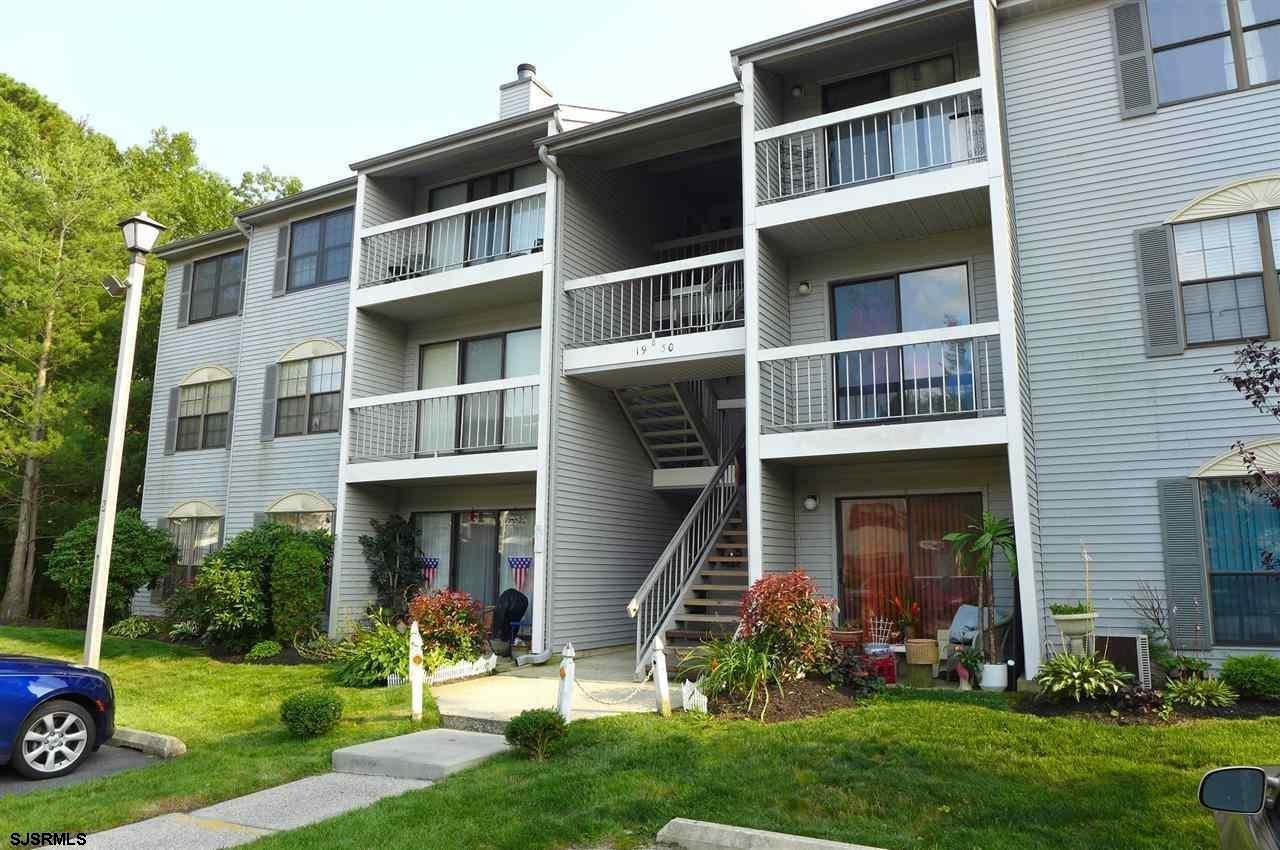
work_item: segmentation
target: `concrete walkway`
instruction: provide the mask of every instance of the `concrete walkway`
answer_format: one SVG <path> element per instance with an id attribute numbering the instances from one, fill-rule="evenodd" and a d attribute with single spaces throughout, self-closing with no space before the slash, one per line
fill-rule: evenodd
<path id="1" fill-rule="evenodd" d="M 559 658 L 554 656 L 547 664 L 508 669 L 496 675 L 433 686 L 432 694 L 445 725 L 497 733 L 512 717 L 529 708 L 555 708 L 559 685 Z M 575 661 L 577 683 L 574 695 L 572 719 L 587 719 L 626 713 L 653 712 L 656 704 L 655 687 L 651 681 L 641 686 L 634 681 L 634 650 L 629 647 L 579 654 Z M 673 699 L 679 706 L 679 688 L 674 688 Z"/>

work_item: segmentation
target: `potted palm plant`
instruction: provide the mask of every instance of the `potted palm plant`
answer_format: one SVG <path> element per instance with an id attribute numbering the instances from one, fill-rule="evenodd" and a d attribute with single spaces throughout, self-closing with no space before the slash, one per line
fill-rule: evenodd
<path id="1" fill-rule="evenodd" d="M 981 619 L 984 662 L 982 669 L 981 687 L 986 690 L 1005 690 L 1008 678 L 1008 670 L 1002 659 L 997 657 L 995 626 L 996 620 L 992 571 L 993 554 L 999 549 L 1004 555 L 1012 575 L 1016 575 L 1017 565 L 1014 531 L 1008 519 L 996 517 L 992 512 L 984 511 L 979 522 L 972 521 L 964 530 L 947 534 L 942 538 L 952 545 L 957 566 L 963 571 L 969 571 L 978 578 L 979 594 L 979 612 Z"/>

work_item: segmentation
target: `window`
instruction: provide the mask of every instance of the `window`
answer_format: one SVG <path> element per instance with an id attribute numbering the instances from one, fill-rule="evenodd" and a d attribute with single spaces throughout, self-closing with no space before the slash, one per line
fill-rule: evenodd
<path id="1" fill-rule="evenodd" d="M 319 433 L 337 432 L 341 421 L 341 395 L 343 372 L 343 354 L 335 354 L 321 357 L 283 362 L 279 366 L 276 402 L 276 436 L 288 436 Z"/>
<path id="2" fill-rule="evenodd" d="M 539 162 L 525 165 L 476 178 L 431 189 L 428 194 L 427 211 L 435 211 L 545 183 L 547 170 Z"/>
<path id="3" fill-rule="evenodd" d="M 232 386 L 231 380 L 226 380 L 179 387 L 176 441 L 174 447 L 176 451 L 187 451 L 212 448 L 225 448 L 228 444 Z"/>
<path id="4" fill-rule="evenodd" d="M 837 421 L 844 422 L 902 416 L 920 416 L 941 413 L 971 412 L 977 408 L 974 390 L 974 356 L 972 340 L 960 340 L 838 353 L 834 357 Z M 879 279 L 833 284 L 831 302 L 833 339 L 850 339 L 971 324 L 970 292 L 965 264 L 902 273 Z"/>
<path id="5" fill-rule="evenodd" d="M 190 324 L 233 315 L 239 313 L 243 273 L 243 251 L 238 251 L 196 262 L 193 269 L 187 319 Z"/>
<path id="6" fill-rule="evenodd" d="M 176 589 L 192 581 L 206 557 L 219 549 L 222 536 L 222 517 L 171 517 L 167 522 L 169 533 L 179 552 L 178 560 L 167 576 L 152 585 L 152 600 L 158 603 L 170 597 Z"/>
<path id="7" fill-rule="evenodd" d="M 478 602 L 486 606 L 494 605 L 505 590 L 514 589 L 531 598 L 532 581 L 534 510 L 490 510 L 414 514 L 415 539 L 424 585 L 434 589 L 446 587 L 467 592 Z"/>
<path id="8" fill-rule="evenodd" d="M 1265 500 L 1254 494 L 1248 481 L 1241 479 L 1210 479 L 1199 482 L 1205 529 L 1205 541 L 1214 644 L 1280 645 L 1280 570 L 1275 568 L 1275 559 L 1280 558 L 1280 513 Z"/>
<path id="9" fill-rule="evenodd" d="M 1187 343 L 1192 345 L 1229 342 L 1268 336 L 1269 327 L 1264 280 L 1268 273 L 1268 255 L 1272 256 L 1273 245 L 1262 241 L 1264 222 L 1262 215 L 1250 213 L 1244 215 L 1173 225 L 1176 271 L 1182 298 Z"/>
<path id="10" fill-rule="evenodd" d="M 956 82 L 955 62 L 951 55 L 945 55 L 829 84 L 822 87 L 822 107 L 824 113 L 837 111 L 950 83 Z"/>
<path id="11" fill-rule="evenodd" d="M 349 279 L 353 230 L 353 210 L 349 208 L 293 223 L 289 242 L 289 262 L 287 291 L 296 291 Z"/>
<path id="12" fill-rule="evenodd" d="M 1148 16 L 1159 104 L 1165 105 L 1280 80 L 1280 0 L 1148 0 Z"/>
<path id="13" fill-rule="evenodd" d="M 302 531 L 323 531 L 332 533 L 333 513 L 329 511 L 286 511 L 282 512 L 273 512 L 269 514 L 271 521 L 289 526 Z"/>

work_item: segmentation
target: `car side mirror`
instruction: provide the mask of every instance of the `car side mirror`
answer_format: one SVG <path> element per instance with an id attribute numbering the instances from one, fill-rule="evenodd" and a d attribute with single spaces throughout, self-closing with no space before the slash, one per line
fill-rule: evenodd
<path id="1" fill-rule="evenodd" d="M 1265 805 L 1268 783 L 1266 771 L 1256 767 L 1227 767 L 1210 771 L 1202 778 L 1199 788 L 1199 802 L 1213 811 L 1255 815 L 1261 812 Z"/>

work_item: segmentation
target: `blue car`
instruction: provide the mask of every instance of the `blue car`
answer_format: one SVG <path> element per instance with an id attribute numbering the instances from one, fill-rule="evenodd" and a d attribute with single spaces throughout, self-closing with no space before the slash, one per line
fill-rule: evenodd
<path id="1" fill-rule="evenodd" d="M 52 778 L 70 773 L 82 764 L 90 754 L 114 735 L 115 700 L 110 678 L 99 670 L 56 660 L 23 656 L 0 655 L 0 765 L 8 763 L 21 775 L 35 779 Z"/>

